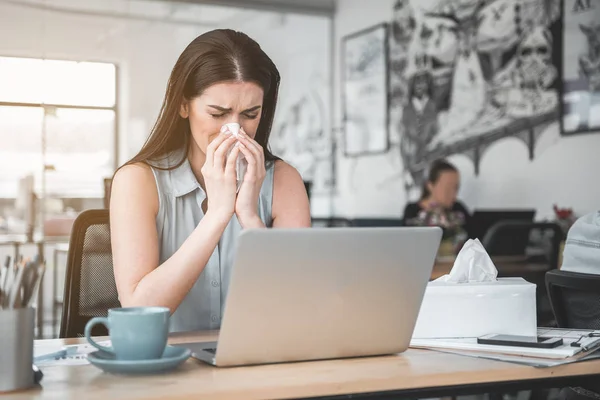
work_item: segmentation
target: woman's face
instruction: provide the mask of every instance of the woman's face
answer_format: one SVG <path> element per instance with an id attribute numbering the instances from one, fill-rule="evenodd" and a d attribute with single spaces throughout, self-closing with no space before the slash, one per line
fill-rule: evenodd
<path id="1" fill-rule="evenodd" d="M 452 171 L 444 171 L 439 176 L 438 180 L 434 183 L 429 182 L 428 185 L 431 195 L 431 201 L 446 208 L 451 208 L 456 201 L 460 184 L 459 173 Z"/>
<path id="2" fill-rule="evenodd" d="M 263 99 L 263 89 L 254 82 L 222 82 L 210 86 L 199 96 L 181 105 L 180 114 L 183 118 L 188 118 L 193 139 L 200 150 L 205 154 L 208 144 L 220 134 L 221 127 L 225 124 L 234 122 L 238 123 L 251 138 L 255 137 L 262 113 Z"/>

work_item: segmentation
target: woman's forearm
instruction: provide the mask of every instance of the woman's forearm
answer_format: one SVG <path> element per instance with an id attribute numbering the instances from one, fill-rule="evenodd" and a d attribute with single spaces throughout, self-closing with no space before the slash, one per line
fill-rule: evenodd
<path id="1" fill-rule="evenodd" d="M 259 216 L 255 214 L 255 216 L 247 218 L 243 218 L 239 216 L 238 215 L 238 220 L 243 230 L 244 229 L 255 229 L 266 228 L 266 226 Z"/>
<path id="2" fill-rule="evenodd" d="M 229 218 L 207 212 L 193 232 L 170 258 L 142 278 L 135 287 L 131 293 L 120 298 L 122 306 L 161 306 L 168 307 L 172 313 L 176 310 L 195 283 L 205 267 L 229 222 Z"/>

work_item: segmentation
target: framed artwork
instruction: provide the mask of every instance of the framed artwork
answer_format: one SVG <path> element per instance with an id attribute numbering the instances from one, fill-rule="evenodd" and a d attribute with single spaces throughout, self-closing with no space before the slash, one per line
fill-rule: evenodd
<path id="1" fill-rule="evenodd" d="M 389 137 L 389 83 L 388 60 L 389 55 L 388 42 L 388 24 L 380 24 L 367 29 L 347 36 L 342 39 L 342 96 L 344 140 L 344 153 L 346 157 L 354 157 L 387 152 L 390 148 Z"/>
<path id="2" fill-rule="evenodd" d="M 600 2 L 587 0 L 563 0 L 563 38 L 562 69 L 562 104 L 561 131 L 562 135 L 570 135 L 582 133 L 589 133 L 600 130 Z"/>

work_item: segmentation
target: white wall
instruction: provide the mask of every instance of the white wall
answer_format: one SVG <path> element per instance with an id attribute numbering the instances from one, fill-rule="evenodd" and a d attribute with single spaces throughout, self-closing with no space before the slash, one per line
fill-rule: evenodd
<path id="1" fill-rule="evenodd" d="M 554 123 L 543 132 L 535 149 L 535 159 L 530 162 L 525 144 L 515 139 L 503 139 L 495 143 L 485 152 L 480 165 L 480 175 L 475 177 L 473 163 L 464 156 L 456 156 L 449 159 L 459 167 L 462 175 L 462 185 L 460 197 L 470 209 L 500 207 L 535 207 L 538 211 L 537 218 L 552 217 L 552 204 L 573 207 L 578 214 L 600 209 L 600 191 L 597 187 L 597 173 L 600 169 L 600 134 L 579 135 L 568 138 L 560 138 L 558 124 Z M 350 216 L 400 216 L 407 199 L 400 177 L 402 167 L 398 147 L 393 147 L 388 155 L 363 157 L 357 160 L 346 159 L 338 152 L 338 195 L 336 199 L 336 214 Z M 335 21 L 336 54 L 334 87 L 335 100 L 334 127 L 341 127 L 340 58 L 340 43 L 344 36 L 382 22 L 390 21 L 395 0 L 378 0 L 369 2 L 368 7 L 364 0 L 340 0 L 338 4 L 338 9 Z"/>
<path id="2" fill-rule="evenodd" d="M 144 20 L 75 14 L 37 9 L 31 7 L 0 2 L 0 55 L 58 59 L 103 61 L 117 63 L 119 70 L 119 100 L 120 162 L 124 162 L 137 151 L 147 136 L 155 120 L 163 98 L 167 80 L 177 58 L 186 45 L 198 35 L 215 27 L 189 24 L 177 24 Z M 239 10 L 233 17 L 229 17 L 216 24 L 221 28 L 230 28 L 243 31 L 255 39 L 275 62 L 282 76 L 276 126 L 282 123 L 291 104 L 316 85 L 323 98 L 329 100 L 330 61 L 329 18 Z M 87 0 L 83 2 L 75 1 L 71 6 L 96 10 L 107 10 L 124 14 L 132 11 L 128 1 Z M 189 21 L 194 17 L 176 7 L 198 7 L 199 6 L 169 4 Z M 144 5 L 137 1 L 136 7 L 148 10 L 155 9 L 156 3 L 152 1 Z M 324 122 L 328 130 L 330 121 L 328 117 Z M 68 5 L 67 0 L 62 0 L 60 5 Z M 329 116 L 329 101 L 325 114 Z M 207 12 L 205 7 L 196 14 Z"/>

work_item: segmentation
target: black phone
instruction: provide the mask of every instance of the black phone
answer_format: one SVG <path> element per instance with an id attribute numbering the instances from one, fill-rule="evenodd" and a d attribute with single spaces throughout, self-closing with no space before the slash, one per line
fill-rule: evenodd
<path id="1" fill-rule="evenodd" d="M 512 335 L 499 335 L 493 334 L 480 337 L 476 340 L 478 344 L 483 344 L 507 346 L 527 347 L 538 348 L 554 348 L 563 345 L 563 339 L 559 337 L 522 336 Z"/>

